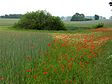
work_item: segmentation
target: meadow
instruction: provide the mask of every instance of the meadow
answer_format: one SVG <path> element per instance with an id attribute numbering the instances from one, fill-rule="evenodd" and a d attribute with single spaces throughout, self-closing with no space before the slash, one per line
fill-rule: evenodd
<path id="1" fill-rule="evenodd" d="M 105 23 L 104 28 L 94 29 L 93 28 L 94 25 L 102 21 L 96 21 L 90 22 L 92 21 L 84 22 L 65 22 L 66 27 L 70 30 L 66 31 L 49 31 L 27 30 L 21 30 L 12 28 L 13 24 L 19 20 L 15 19 L 0 19 L 0 84 L 111 84 L 112 82 L 112 51 L 111 52 L 112 46 L 112 22 L 111 20 L 107 20 L 103 21 Z"/>
<path id="2" fill-rule="evenodd" d="M 95 25 L 97 25 L 99 23 L 104 23 L 104 28 L 111 28 L 112 26 L 112 20 L 97 20 L 99 21 L 94 20 L 92 21 L 77 21 L 69 22 L 65 22 L 65 27 L 66 25 L 67 29 L 71 30 L 75 30 L 80 29 L 78 30 L 82 29 L 80 30 L 85 29 L 83 30 L 88 29 L 93 29 Z"/>

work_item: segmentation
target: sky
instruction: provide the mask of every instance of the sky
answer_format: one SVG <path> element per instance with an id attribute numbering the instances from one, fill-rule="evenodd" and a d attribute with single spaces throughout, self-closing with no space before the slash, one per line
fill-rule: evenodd
<path id="1" fill-rule="evenodd" d="M 41 10 L 45 10 L 51 13 L 52 15 L 57 16 L 71 16 L 77 12 L 79 13 L 83 13 L 86 16 L 94 16 L 96 14 L 100 16 L 105 16 L 103 17 L 110 18 L 108 17 L 112 16 L 112 10 L 111 12 L 112 6 L 108 6 L 110 5 L 108 3 L 112 0 L 0 0 L 0 15 L 11 14 L 26 14 L 24 13 L 34 11 Z"/>

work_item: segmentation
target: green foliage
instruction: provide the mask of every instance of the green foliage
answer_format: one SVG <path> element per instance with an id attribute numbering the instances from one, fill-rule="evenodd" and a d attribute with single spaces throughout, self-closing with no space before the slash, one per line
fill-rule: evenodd
<path id="1" fill-rule="evenodd" d="M 96 15 L 94 16 L 95 20 L 99 20 L 99 15 Z"/>
<path id="2" fill-rule="evenodd" d="M 19 19 L 7 19 L 3 18 L 1 19 L 0 20 L 0 26 L 10 26 L 14 25 L 14 23 L 18 22 Z"/>
<path id="3" fill-rule="evenodd" d="M 106 45 L 101 46 L 101 50 L 102 48 L 103 52 L 97 54 L 99 55 L 98 59 L 96 59 L 96 66 L 98 67 L 94 67 L 93 72 L 93 77 L 91 81 L 94 81 L 90 84 L 111 84 L 112 82 L 111 77 L 112 79 L 112 72 L 111 74 L 112 70 L 112 66 L 111 68 L 112 64 L 112 50 L 111 52 L 112 46 L 111 47 L 112 44 L 112 40 L 109 41 L 104 44 Z M 111 36 L 111 33 L 110 34 Z"/>
<path id="4" fill-rule="evenodd" d="M 71 19 L 71 21 L 80 21 L 84 20 L 85 17 L 84 14 L 81 14 L 77 13 L 73 15 Z"/>
<path id="5" fill-rule="evenodd" d="M 45 30 L 65 30 L 64 24 L 63 23 L 59 17 L 52 16 L 51 14 L 46 11 L 40 10 L 39 11 L 33 12 L 29 12 L 22 16 L 18 23 L 17 23 L 13 26 L 26 29 L 30 29 Z"/>
<path id="6" fill-rule="evenodd" d="M 90 19 L 85 18 L 85 16 L 86 15 L 77 13 L 73 15 L 71 19 L 71 21 L 88 21 L 92 19 Z"/>
<path id="7" fill-rule="evenodd" d="M 23 32 L 7 31 L 0 31 L 0 84 L 10 84 L 10 83 L 14 84 L 18 84 L 20 82 L 23 84 L 29 84 L 29 82 L 31 81 L 26 78 L 28 78 L 27 75 L 31 74 L 29 73 L 27 73 L 26 70 L 32 68 L 30 67 L 34 67 L 34 59 L 37 64 L 38 61 L 36 60 L 43 56 L 43 53 L 41 52 L 45 52 L 47 49 L 47 45 L 50 41 L 51 43 L 52 38 L 46 33 L 32 32 Z M 35 81 L 32 81 L 30 84 L 37 84 L 33 82 Z M 35 73 L 30 73 L 33 75 L 33 74 L 37 75 Z M 25 75 L 26 74 L 26 77 Z"/>
<path id="8" fill-rule="evenodd" d="M 17 18 L 17 19 L 21 17 L 23 15 L 21 14 L 8 14 L 10 15 L 5 14 L 4 16 L 0 16 L 2 18 L 13 18 L 11 19 L 16 18 Z"/>
<path id="9" fill-rule="evenodd" d="M 109 32 L 99 32 L 91 33 L 92 32 L 81 34 L 80 32 L 71 34 L 65 34 L 67 33 L 60 35 L 64 38 L 62 40 L 56 39 L 52 39 L 52 37 L 46 33 L 32 32 L 30 31 L 26 32 L 6 31 L 0 31 L 0 84 L 19 84 L 17 83 L 26 84 L 111 84 L 112 80 L 111 81 L 112 71 L 112 51 L 111 53 L 112 45 L 112 41 L 110 41 L 103 46 L 101 42 L 100 41 L 101 45 L 100 46 L 98 41 L 98 47 L 96 44 L 96 40 L 94 40 L 93 35 L 94 34 L 95 38 L 101 37 L 104 36 L 104 40 L 106 36 L 112 37 L 111 36 L 111 31 Z M 85 39 L 87 43 L 83 45 L 83 36 L 86 37 Z M 90 51 L 91 45 L 95 45 L 94 49 Z M 91 58 L 87 58 L 91 56 L 93 57 Z M 58 32 L 56 36 L 59 34 Z"/>
<path id="10" fill-rule="evenodd" d="M 93 27 L 95 28 L 100 28 L 104 26 L 104 23 L 98 23 L 98 24 Z"/>

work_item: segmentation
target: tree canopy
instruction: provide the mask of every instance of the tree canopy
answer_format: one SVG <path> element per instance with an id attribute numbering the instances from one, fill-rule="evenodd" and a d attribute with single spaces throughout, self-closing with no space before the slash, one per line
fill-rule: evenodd
<path id="1" fill-rule="evenodd" d="M 83 21 L 92 20 L 90 19 L 85 18 L 85 15 L 83 14 L 76 13 L 72 16 L 71 21 Z"/>
<path id="2" fill-rule="evenodd" d="M 112 2 L 109 2 L 109 5 L 112 6 Z"/>
<path id="3" fill-rule="evenodd" d="M 35 12 L 29 12 L 25 14 L 20 18 L 19 22 L 14 25 L 16 27 L 27 29 L 31 29 L 44 30 L 66 30 L 64 24 L 59 17 L 53 16 L 48 12 L 45 10 L 39 10 Z"/>
<path id="4" fill-rule="evenodd" d="M 95 20 L 99 20 L 99 15 L 94 14 L 96 15 L 94 16 Z"/>
<path id="5" fill-rule="evenodd" d="M 0 16 L 2 18 L 19 18 L 23 15 L 21 14 L 8 14 L 10 15 L 4 14 L 6 15 Z"/>

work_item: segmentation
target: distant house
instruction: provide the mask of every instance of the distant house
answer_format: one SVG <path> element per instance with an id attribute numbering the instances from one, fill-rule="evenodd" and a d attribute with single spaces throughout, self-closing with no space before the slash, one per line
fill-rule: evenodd
<path id="1" fill-rule="evenodd" d="M 112 16 L 110 16 L 109 19 L 112 19 Z"/>
<path id="2" fill-rule="evenodd" d="M 100 16 L 99 17 L 100 20 L 105 19 L 106 19 L 106 17 Z"/>
<path id="3" fill-rule="evenodd" d="M 95 20 L 94 16 L 85 16 L 85 18 Z M 99 20 L 107 19 L 105 17 L 101 16 L 99 16 Z"/>
<path id="4" fill-rule="evenodd" d="M 94 16 L 85 16 L 85 18 L 94 20 Z"/>

